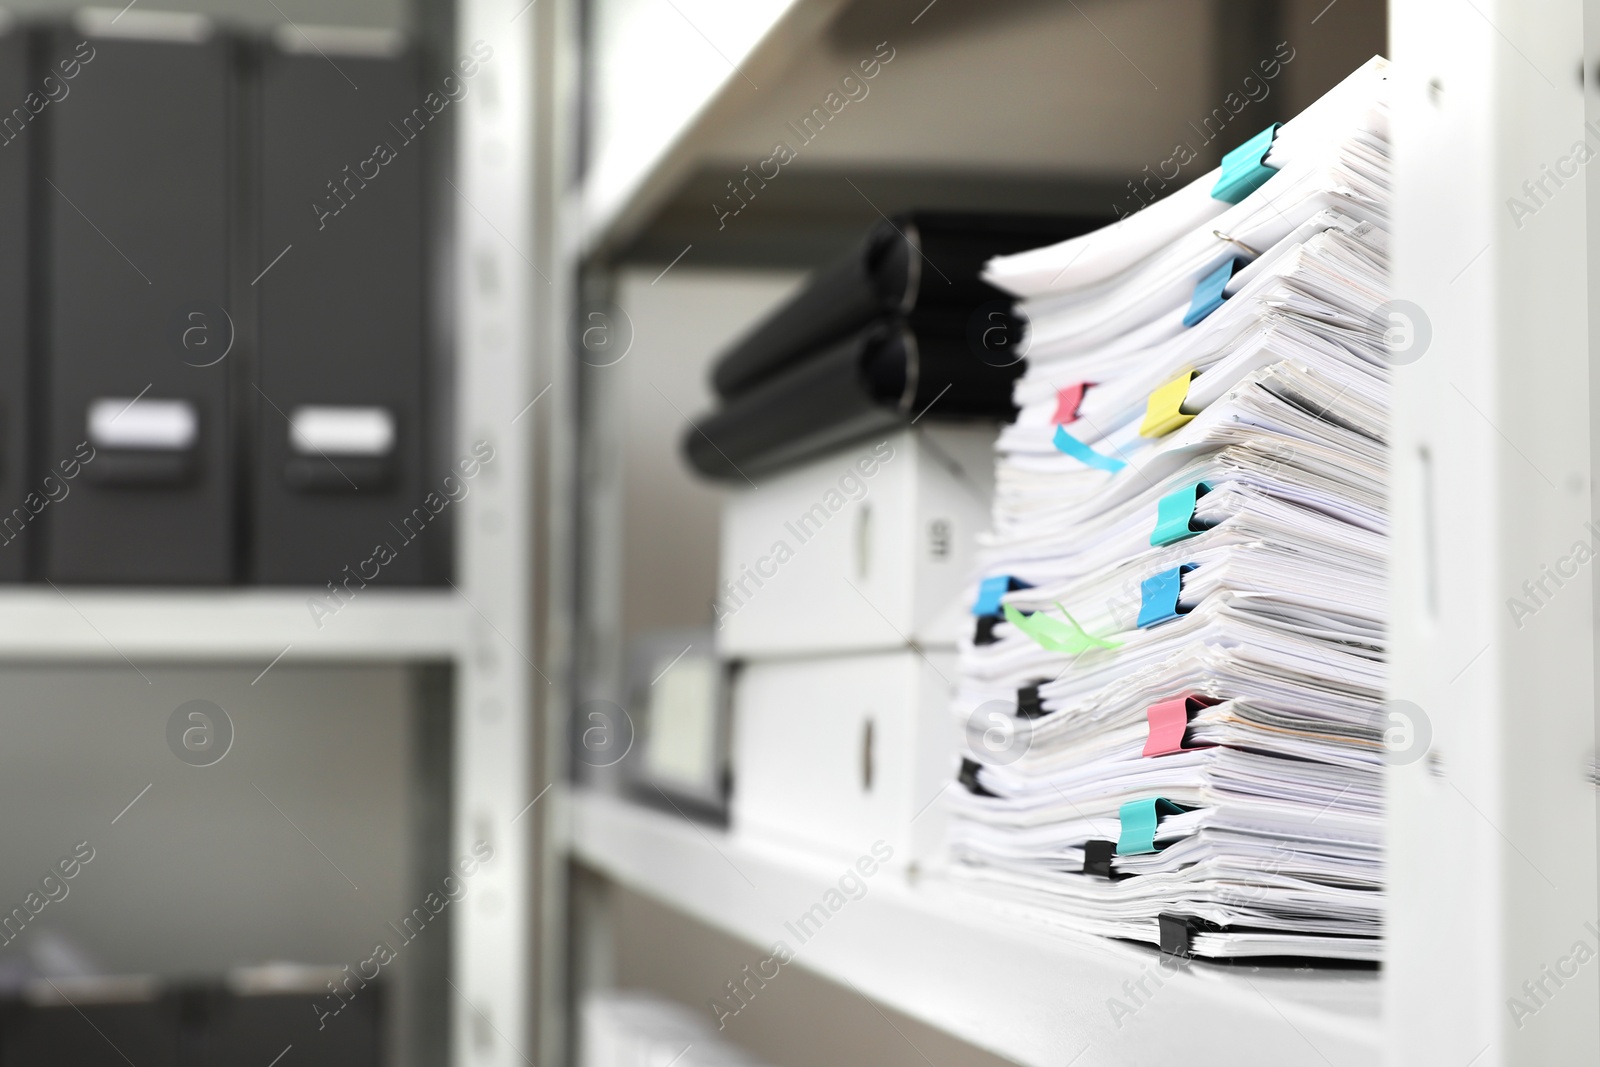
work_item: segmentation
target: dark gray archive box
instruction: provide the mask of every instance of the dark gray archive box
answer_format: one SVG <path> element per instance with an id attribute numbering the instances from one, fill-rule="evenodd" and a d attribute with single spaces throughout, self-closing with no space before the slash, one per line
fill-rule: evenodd
<path id="1" fill-rule="evenodd" d="M 325 984 L 294 991 L 240 990 L 227 983 L 212 992 L 206 1018 L 205 1033 L 195 1067 L 240 1067 L 245 1064 L 267 1067 L 268 1061 L 288 1049 L 280 1067 L 381 1067 L 384 989 L 380 983 L 368 982 L 349 970 L 342 977 L 335 970 L 332 985 L 340 991 L 331 994 Z"/>
<path id="2" fill-rule="evenodd" d="M 29 158 L 39 136 L 33 128 L 37 116 L 67 94 L 75 81 L 63 80 L 59 71 L 50 70 L 50 84 L 31 84 L 28 34 L 0 14 L 0 101 L 7 110 L 0 117 L 0 336 L 0 581 L 19 581 L 25 577 L 35 517 L 64 493 L 59 477 L 49 485 L 31 486 L 28 453 L 30 287 Z"/>
<path id="3" fill-rule="evenodd" d="M 183 1052 L 184 1009 L 182 996 L 147 979 L 61 979 L 54 982 L 42 979 L 31 980 L 20 999 L 8 1005 L 0 1018 L 0 1067 L 125 1067 L 129 1062 L 142 1067 L 183 1067 L 187 1059 Z"/>
<path id="4" fill-rule="evenodd" d="M 230 425 L 227 352 L 233 150 L 233 46 L 201 16 L 86 10 L 69 28 L 48 34 L 45 56 L 81 54 L 82 66 L 68 99 L 44 110 L 40 199 L 44 227 L 43 415 L 48 421 L 35 466 L 42 472 L 74 457 L 82 465 L 69 496 L 42 511 L 42 574 L 55 582 L 222 584 L 235 579 L 234 478 Z"/>
<path id="5" fill-rule="evenodd" d="M 443 92 L 423 89 L 416 55 L 396 37 L 326 29 L 311 40 L 281 33 L 262 56 L 259 131 L 260 254 L 264 265 L 282 256 L 258 282 L 259 372 L 252 399 L 257 403 L 252 485 L 251 579 L 259 583 L 391 587 L 436 581 L 448 516 L 443 486 L 424 481 L 425 156 L 449 148 L 451 104 Z"/>

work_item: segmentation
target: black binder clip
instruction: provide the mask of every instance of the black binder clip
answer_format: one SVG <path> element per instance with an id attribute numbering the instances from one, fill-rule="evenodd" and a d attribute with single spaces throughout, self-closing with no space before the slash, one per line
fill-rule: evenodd
<path id="1" fill-rule="evenodd" d="M 1035 719 L 1043 716 L 1047 713 L 1043 706 L 1040 691 L 1040 683 L 1033 683 L 1017 691 L 1017 716 L 1026 719 Z"/>
<path id="2" fill-rule="evenodd" d="M 999 639 L 994 632 L 996 624 L 1001 621 L 999 616 L 985 616 L 977 617 L 974 638 L 974 644 L 980 646 L 996 643 Z"/>
<path id="3" fill-rule="evenodd" d="M 978 796 L 995 796 L 978 781 L 978 772 L 982 765 L 969 758 L 963 757 L 958 777 L 958 782 L 971 793 Z"/>
<path id="4" fill-rule="evenodd" d="M 1184 957 L 1192 955 L 1192 943 L 1199 926 L 1198 921 L 1193 918 L 1161 913 L 1158 917 L 1160 949 L 1161 953 Z"/>
<path id="5" fill-rule="evenodd" d="M 1088 840 L 1084 846 L 1084 858 L 1083 873 L 1114 880 L 1120 876 L 1112 870 L 1111 864 L 1116 848 L 1116 842 L 1105 840 Z"/>

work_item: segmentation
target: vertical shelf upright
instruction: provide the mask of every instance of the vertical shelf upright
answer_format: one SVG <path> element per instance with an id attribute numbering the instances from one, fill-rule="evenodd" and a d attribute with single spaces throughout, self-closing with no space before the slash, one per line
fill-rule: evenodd
<path id="1" fill-rule="evenodd" d="M 563 391 L 538 374 L 539 331 L 556 301 L 546 247 L 535 221 L 546 170 L 535 141 L 542 126 L 549 64 L 539 53 L 547 7 L 527 0 L 460 0 L 455 37 L 459 51 L 482 42 L 493 50 L 462 104 L 453 184 L 456 384 L 455 456 L 479 441 L 491 442 L 497 457 L 466 500 L 459 528 L 458 582 L 467 629 L 455 676 L 455 758 L 452 848 L 461 855 L 480 839 L 492 843 L 496 860 L 484 868 L 488 880 L 457 919 L 452 948 L 451 1063 L 459 1067 L 512 1067 L 542 1058 L 533 1016 L 538 985 L 535 927 L 543 866 L 535 858 L 551 799 L 540 795 L 544 782 L 534 724 L 562 675 L 541 653 L 534 612 L 536 561 L 546 549 L 533 490 L 538 481 L 536 443 L 558 417 Z"/>
<path id="2" fill-rule="evenodd" d="M 1600 964 L 1573 960 L 1577 942 L 1596 950 L 1596 798 L 1585 773 L 1594 754 L 1593 563 L 1574 546 L 1597 547 L 1591 519 L 1588 287 L 1590 252 L 1584 187 L 1597 179 L 1575 160 L 1574 144 L 1600 145 L 1585 127 L 1584 40 L 1600 4 L 1391 0 L 1396 164 L 1395 293 L 1412 328 L 1432 339 L 1397 370 L 1394 433 L 1393 695 L 1427 754 L 1389 773 L 1390 949 L 1387 975 L 1388 1062 L 1494 1065 L 1600 1062 Z"/>

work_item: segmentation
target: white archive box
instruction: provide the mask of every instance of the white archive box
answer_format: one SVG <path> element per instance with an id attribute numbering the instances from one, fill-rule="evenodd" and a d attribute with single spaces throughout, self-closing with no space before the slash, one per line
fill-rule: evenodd
<path id="1" fill-rule="evenodd" d="M 720 578 L 716 608 L 718 651 L 726 658 L 802 655 L 901 648 L 908 644 L 953 647 L 972 624 L 966 599 L 975 566 L 975 534 L 988 527 L 994 476 L 995 424 L 917 426 L 846 448 L 733 492 L 723 506 Z"/>
<path id="2" fill-rule="evenodd" d="M 925 865 L 943 851 L 947 806 L 938 800 L 957 775 L 959 732 L 949 712 L 957 676 L 955 653 L 906 651 L 746 663 L 733 682 L 733 760 L 732 827 L 735 836 L 835 855 L 847 862 L 868 853 L 890 866 Z M 893 852 L 889 858 L 872 848 L 879 840 Z"/>

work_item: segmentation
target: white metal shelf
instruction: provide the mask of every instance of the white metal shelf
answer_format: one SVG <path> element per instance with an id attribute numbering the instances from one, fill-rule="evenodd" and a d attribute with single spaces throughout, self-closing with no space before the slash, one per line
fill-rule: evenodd
<path id="1" fill-rule="evenodd" d="M 1373 971 L 1190 964 L 1170 975 L 1154 952 L 1097 938 L 1074 936 L 1010 918 L 995 906 L 932 878 L 916 884 L 883 870 L 870 880 L 866 895 L 845 905 L 804 944 L 786 927 L 833 887 L 850 862 L 748 843 L 721 831 L 598 793 L 581 791 L 570 796 L 570 855 L 614 881 L 766 950 L 781 939 L 795 952 L 794 963 L 981 1048 L 1021 1063 L 1042 1065 L 1183 1062 L 1194 1065 L 1352 1065 L 1373 1063 L 1380 1057 L 1380 979 Z M 1134 997 L 1124 985 L 1143 979 L 1147 993 Z M 1113 1014 L 1112 997 L 1134 1012 Z"/>
<path id="2" fill-rule="evenodd" d="M 282 653 L 286 661 L 401 661 L 453 658 L 466 646 L 476 617 L 467 601 L 453 591 L 361 590 L 335 613 L 313 613 L 308 601 L 319 599 L 332 604 L 331 595 L 312 589 L 161 590 L 46 586 L 0 590 L 0 660 L 108 662 L 155 660 L 191 662 L 261 659 L 263 664 Z"/>
<path id="3" fill-rule="evenodd" d="M 795 59 L 815 44 L 845 0 L 762 0 L 741 13 L 733 27 L 721 26 L 731 12 L 692 2 L 677 10 L 653 10 L 628 0 L 614 0 L 600 9 L 601 33 L 630 19 L 650 25 L 657 33 L 622 37 L 599 51 L 616 57 L 615 68 L 596 71 L 602 99 L 620 96 L 608 82 L 618 79 L 636 87 L 649 85 L 649 94 L 633 93 L 627 104 L 596 115 L 599 145 L 578 211 L 585 255 L 626 240 L 689 174 L 722 130 L 751 106 L 758 85 L 774 83 Z M 681 35 L 685 50 L 662 45 L 661 33 Z"/>
<path id="4" fill-rule="evenodd" d="M 669 7 L 636 0 L 600 0 L 596 5 L 591 150 L 585 180 L 566 209 L 578 227 L 582 257 L 619 254 L 665 220 L 677 247 L 645 244 L 670 258 L 692 242 L 691 262 L 716 259 L 762 226 L 783 226 L 786 213 L 816 218 L 854 210 L 866 221 L 903 195 L 924 206 L 963 204 L 974 195 L 989 209 L 1113 211 L 1137 206 L 1123 180 L 1173 153 L 1173 139 L 1190 139 L 1195 98 L 1220 97 L 1217 78 L 1233 79 L 1231 39 L 1255 31 L 1223 1 L 1129 0 L 1099 7 L 1091 25 L 1080 7 L 1050 4 L 928 7 L 922 14 L 836 0 L 751 0 L 730 25 L 704 0 Z M 987 201 L 977 190 L 984 182 L 1009 196 Z M 793 153 L 773 164 L 779 141 Z M 859 66 L 870 59 L 873 75 L 863 80 Z M 1060 76 L 1039 80 L 1038 69 L 1052 69 Z M 1130 55 L 1110 41 L 1135 42 Z"/>

